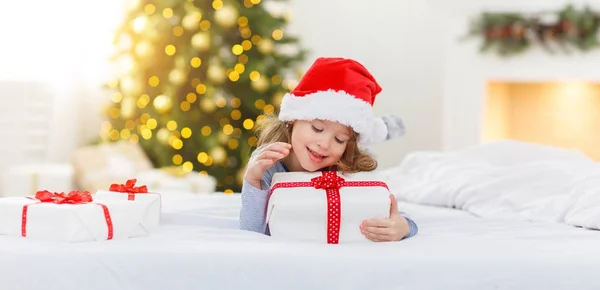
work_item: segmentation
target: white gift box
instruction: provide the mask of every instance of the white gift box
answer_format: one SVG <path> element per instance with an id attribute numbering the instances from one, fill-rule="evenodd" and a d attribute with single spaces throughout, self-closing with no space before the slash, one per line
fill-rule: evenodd
<path id="1" fill-rule="evenodd" d="M 370 241 L 360 232 L 360 225 L 364 220 L 389 218 L 391 202 L 390 193 L 385 182 L 379 179 L 376 173 L 368 172 L 362 172 L 344 176 L 339 172 L 310 172 L 276 173 L 273 177 L 271 191 L 267 209 L 267 221 L 271 237 L 335 244 Z"/>
<path id="2" fill-rule="evenodd" d="M 149 232 L 145 228 L 142 223 L 143 208 L 133 203 L 125 201 L 95 201 L 83 204 L 70 204 L 42 203 L 37 200 L 24 197 L 10 197 L 8 198 L 0 198 L 0 234 L 47 240 L 54 240 L 68 242 L 81 242 L 109 240 L 148 236 Z"/>
<path id="3" fill-rule="evenodd" d="M 140 193 L 124 192 L 105 190 L 99 190 L 94 194 L 97 201 L 125 201 L 136 204 L 143 209 L 142 226 L 149 231 L 152 231 L 156 229 L 160 226 L 160 222 L 162 207 L 161 195 L 159 193 L 151 192 Z M 135 183 L 135 181 L 131 180 Z"/>
<path id="4" fill-rule="evenodd" d="M 4 177 L 2 189 L 0 196 L 5 197 L 22 197 L 32 195 L 37 191 L 42 189 L 59 192 L 69 192 L 73 187 L 73 181 L 74 171 L 72 166 L 68 164 L 29 164 L 25 165 L 17 165 L 9 167 Z"/>
<path id="5" fill-rule="evenodd" d="M 140 172 L 135 175 L 139 183 L 146 184 L 150 191 L 158 191 L 163 193 L 167 192 L 180 193 L 199 193 L 203 194 L 214 193 L 216 189 L 216 180 L 214 177 L 196 172 L 191 172 L 179 175 L 175 174 L 170 174 L 168 169 L 153 169 Z"/>

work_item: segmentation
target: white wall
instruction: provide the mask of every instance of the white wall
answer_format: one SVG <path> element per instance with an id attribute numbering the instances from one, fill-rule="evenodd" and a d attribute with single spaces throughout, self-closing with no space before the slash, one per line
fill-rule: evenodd
<path id="1" fill-rule="evenodd" d="M 454 1 L 438 0 L 425 0 L 431 3 L 436 12 L 443 14 L 447 17 L 453 17 L 462 18 L 474 16 L 484 11 L 511 12 L 530 12 L 535 13 L 544 11 L 548 12 L 563 8 L 566 4 L 570 3 L 578 7 L 587 4 L 597 8 L 600 3 L 598 0 L 530 0 L 526 1 L 516 0 L 458 0 Z"/>
<path id="2" fill-rule="evenodd" d="M 406 0 L 402 1 L 388 0 L 292 0 L 293 22 L 289 31 L 301 35 L 302 44 L 311 49 L 307 66 L 318 56 L 337 56 L 353 58 L 364 64 L 379 82 L 383 90 L 376 101 L 375 110 L 377 114 L 397 114 L 403 118 L 407 127 L 407 134 L 403 138 L 372 147 L 380 157 L 380 165 L 386 167 L 398 164 L 406 152 L 415 150 L 440 149 L 442 144 L 441 114 L 442 64 L 441 36 L 442 31 L 434 11 L 427 1 L 419 0 Z"/>

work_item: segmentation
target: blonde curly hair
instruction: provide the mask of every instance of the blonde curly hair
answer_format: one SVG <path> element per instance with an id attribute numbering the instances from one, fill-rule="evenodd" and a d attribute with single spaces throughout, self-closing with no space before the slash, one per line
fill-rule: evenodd
<path id="1" fill-rule="evenodd" d="M 330 170 L 337 170 L 346 173 L 353 173 L 363 171 L 372 171 L 376 169 L 378 165 L 377 161 L 370 155 L 359 148 L 357 142 L 358 138 L 358 134 L 352 130 L 351 138 L 348 141 L 345 152 L 335 166 Z M 257 147 L 275 142 L 280 142 L 291 143 L 291 135 L 293 128 L 293 123 L 286 127 L 286 123 L 278 119 L 277 116 L 271 114 L 266 116 L 259 122 L 257 124 L 255 131 L 258 136 Z"/>

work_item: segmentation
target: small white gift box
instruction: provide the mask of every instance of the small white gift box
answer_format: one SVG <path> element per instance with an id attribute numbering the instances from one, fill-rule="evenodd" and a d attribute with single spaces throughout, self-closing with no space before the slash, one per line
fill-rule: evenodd
<path id="1" fill-rule="evenodd" d="M 4 176 L 4 180 L 0 196 L 5 197 L 21 197 L 33 195 L 39 190 L 44 189 L 59 192 L 70 191 L 73 187 L 73 181 L 74 171 L 72 166 L 68 164 L 28 164 L 24 165 L 17 165 L 9 167 Z"/>
<path id="2" fill-rule="evenodd" d="M 134 203 L 143 209 L 142 225 L 149 231 L 152 231 L 156 229 L 160 226 L 160 222 L 162 207 L 161 194 L 154 192 L 149 192 L 145 185 L 139 186 L 135 186 L 137 179 L 130 179 L 124 184 L 112 184 L 108 190 L 98 190 L 95 194 L 95 198 L 100 201 L 127 201 L 131 203 Z"/>
<path id="3" fill-rule="evenodd" d="M 53 240 L 67 242 L 80 242 L 109 240 L 148 236 L 148 232 L 142 225 L 143 208 L 126 201 L 115 201 L 105 202 L 93 201 L 90 194 L 86 193 L 89 197 L 89 201 L 75 200 L 73 196 L 83 193 L 73 192 L 63 196 L 67 200 L 59 201 L 60 197 L 47 191 L 41 195 L 46 197 L 19 197 L 0 198 L 0 234 L 47 240 Z"/>
<path id="4" fill-rule="evenodd" d="M 378 179 L 376 173 L 366 172 L 357 173 L 345 176 L 338 172 L 332 171 L 310 173 L 306 172 L 276 173 L 273 177 L 267 211 L 267 221 L 271 236 L 276 237 L 297 240 L 312 241 L 332 244 L 370 241 L 360 232 L 360 224 L 366 219 L 383 219 L 389 217 L 391 202 L 389 189 L 384 181 Z"/>

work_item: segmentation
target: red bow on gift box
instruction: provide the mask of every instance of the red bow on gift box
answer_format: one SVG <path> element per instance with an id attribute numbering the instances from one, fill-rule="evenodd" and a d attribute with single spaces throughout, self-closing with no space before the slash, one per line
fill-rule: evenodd
<path id="1" fill-rule="evenodd" d="M 136 193 L 148 193 L 148 190 L 146 185 L 135 187 L 135 183 L 137 182 L 137 179 L 130 179 L 124 184 L 112 184 L 109 189 L 111 191 L 119 192 Z"/>
<path id="2" fill-rule="evenodd" d="M 146 185 L 136 187 L 135 184 L 137 181 L 137 179 L 130 179 L 124 184 L 111 184 L 109 191 L 116 192 L 128 193 L 128 200 L 134 200 L 135 198 L 135 194 L 148 193 L 148 190 Z"/>
<path id="3" fill-rule="evenodd" d="M 84 192 L 74 190 L 66 194 L 64 192 L 58 193 L 53 193 L 47 190 L 37 191 L 35 197 L 38 201 L 45 203 L 47 202 L 59 204 L 81 204 L 90 202 L 94 201 L 91 195 L 88 191 L 82 191 Z"/>
<path id="4" fill-rule="evenodd" d="M 333 171 L 323 171 L 321 176 L 315 177 L 311 179 L 311 185 L 318 189 L 340 189 L 345 183 L 345 179 L 337 175 L 337 172 Z"/>

